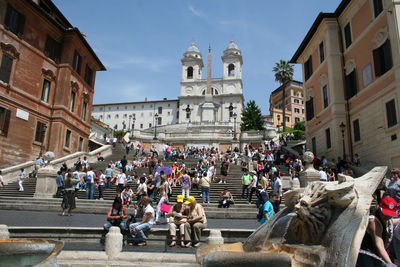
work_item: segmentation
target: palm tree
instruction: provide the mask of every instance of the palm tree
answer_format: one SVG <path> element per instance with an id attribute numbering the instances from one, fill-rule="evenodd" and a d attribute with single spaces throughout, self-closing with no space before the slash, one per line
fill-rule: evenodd
<path id="1" fill-rule="evenodd" d="M 293 65 L 289 63 L 290 62 L 283 60 L 278 61 L 280 62 L 275 63 L 275 66 L 273 67 L 273 71 L 275 74 L 275 80 L 281 83 L 282 89 L 282 99 L 283 131 L 287 130 L 286 129 L 286 119 L 285 114 L 286 116 L 285 97 L 285 88 L 287 83 L 291 80 L 292 80 L 294 71 Z"/>

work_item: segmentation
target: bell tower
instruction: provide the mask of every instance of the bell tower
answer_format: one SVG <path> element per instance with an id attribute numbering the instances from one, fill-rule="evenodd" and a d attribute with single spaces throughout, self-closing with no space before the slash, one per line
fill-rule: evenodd
<path id="1" fill-rule="evenodd" d="M 229 80 L 230 79 L 241 79 L 242 77 L 242 65 L 243 63 L 242 58 L 241 51 L 237 45 L 234 41 L 230 41 L 228 45 L 224 51 L 224 55 L 222 56 L 223 68 L 223 79 Z"/>
<path id="2" fill-rule="evenodd" d="M 199 49 L 198 48 L 195 44 L 196 43 L 192 43 L 183 55 L 183 58 L 181 59 L 182 65 L 182 77 L 181 81 L 184 82 L 191 82 L 202 79 L 202 73 L 203 63 L 202 56 Z"/>

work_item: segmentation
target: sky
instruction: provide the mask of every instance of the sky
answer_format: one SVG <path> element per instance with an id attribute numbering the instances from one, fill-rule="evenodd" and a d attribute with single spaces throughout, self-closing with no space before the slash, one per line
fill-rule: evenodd
<path id="1" fill-rule="evenodd" d="M 222 77 L 222 65 L 221 56 L 229 41 L 234 40 L 242 51 L 243 61 L 243 90 L 245 101 L 255 100 L 264 114 L 269 114 L 269 94 L 280 85 L 275 81 L 272 69 L 275 63 L 282 59 L 290 60 L 304 38 L 319 12 L 333 12 L 339 4 L 339 0 L 176 0 L 52 0 L 73 26 L 79 28 L 108 71 L 97 72 L 96 78 L 94 104 L 150 100 L 177 99 L 180 93 L 181 61 L 182 55 L 192 42 L 196 43 L 202 53 L 205 65 L 208 46 L 212 48 L 213 62 L 212 66 L 213 78 Z M 296 65 L 294 79 L 302 81 L 301 67 Z M 203 69 L 203 79 L 207 71 Z"/>

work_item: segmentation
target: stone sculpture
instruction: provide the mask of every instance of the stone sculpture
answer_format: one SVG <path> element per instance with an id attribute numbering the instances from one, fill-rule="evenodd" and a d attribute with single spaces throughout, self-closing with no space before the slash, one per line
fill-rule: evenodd
<path id="1" fill-rule="evenodd" d="M 243 243 L 224 245 L 210 245 L 202 247 L 197 251 L 197 260 L 204 266 L 220 266 L 218 262 L 225 261 L 230 262 L 231 266 L 239 266 L 243 263 L 250 264 L 261 264 L 257 262 L 252 262 L 251 255 L 255 252 L 276 256 L 273 262 L 269 261 L 270 257 L 265 257 L 264 266 L 277 266 L 281 267 L 287 265 L 289 259 L 291 266 L 355 266 L 361 244 L 367 225 L 370 206 L 372 199 L 372 195 L 383 179 L 388 167 L 377 167 L 361 177 L 355 179 L 342 175 L 337 182 L 322 182 L 318 181 L 309 183 L 307 187 L 289 191 L 284 194 L 286 207 L 277 214 L 267 223 L 261 226 Z M 240 259 L 235 262 L 231 259 Z"/>

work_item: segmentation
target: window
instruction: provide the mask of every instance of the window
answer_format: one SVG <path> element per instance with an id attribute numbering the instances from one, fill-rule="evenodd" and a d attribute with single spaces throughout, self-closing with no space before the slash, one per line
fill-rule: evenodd
<path id="1" fill-rule="evenodd" d="M 78 150 L 78 151 L 82 151 L 83 145 L 83 138 L 81 137 L 79 137 Z"/>
<path id="2" fill-rule="evenodd" d="M 162 107 L 158 107 L 158 113 L 159 115 L 162 114 Z"/>
<path id="3" fill-rule="evenodd" d="M 312 63 L 312 57 L 310 56 L 308 60 L 304 63 L 304 68 L 305 80 L 308 80 L 311 76 L 313 72 Z"/>
<path id="4" fill-rule="evenodd" d="M 170 107 L 170 103 L 169 102 L 168 107 Z"/>
<path id="5" fill-rule="evenodd" d="M 36 127 L 35 137 L 35 141 L 38 142 L 43 143 L 44 141 L 45 129 L 48 127 L 43 123 L 38 121 Z"/>
<path id="6" fill-rule="evenodd" d="M 383 44 L 378 48 L 374 50 L 373 51 L 373 55 L 375 71 L 375 76 L 378 76 L 377 77 L 382 75 L 392 68 L 392 60 L 391 47 L 389 39 L 388 38 L 384 44 Z"/>
<path id="7" fill-rule="evenodd" d="M 315 157 L 316 156 L 317 156 L 316 150 L 317 151 L 316 143 L 316 139 L 314 136 L 312 139 L 312 151 Z"/>
<path id="8" fill-rule="evenodd" d="M 111 119 L 111 115 L 107 115 L 107 119 Z"/>
<path id="9" fill-rule="evenodd" d="M 363 68 L 362 73 L 363 87 L 367 87 L 372 81 L 372 68 L 370 63 Z"/>
<path id="10" fill-rule="evenodd" d="M 314 118 L 314 106 L 313 99 L 312 97 L 307 101 L 306 102 L 306 120 L 308 121 Z"/>
<path id="11" fill-rule="evenodd" d="M 8 4 L 7 7 L 6 15 L 5 19 L 4 24 L 8 30 L 9 29 L 12 32 L 17 35 L 23 34 L 25 20 L 25 16 L 23 15 L 12 7 L 12 6 Z"/>
<path id="12" fill-rule="evenodd" d="M 324 44 L 322 41 L 319 46 L 319 50 L 320 62 L 321 63 L 323 62 L 325 58 L 324 53 Z"/>
<path id="13" fill-rule="evenodd" d="M 127 106 L 125 106 L 125 110 L 127 110 Z"/>
<path id="14" fill-rule="evenodd" d="M 119 115 L 117 113 L 115 116 L 115 119 L 118 119 L 119 117 Z"/>
<path id="15" fill-rule="evenodd" d="M 0 135 L 7 136 L 10 122 L 11 112 L 11 111 L 2 107 L 0 107 Z"/>
<path id="16" fill-rule="evenodd" d="M 233 64 L 229 64 L 228 67 L 228 76 L 234 76 L 235 74 L 235 65 Z"/>
<path id="17" fill-rule="evenodd" d="M 171 112 L 168 112 L 167 115 L 170 116 L 171 114 Z"/>
<path id="18" fill-rule="evenodd" d="M 346 95 L 347 99 L 349 99 L 355 95 L 357 94 L 357 84 L 356 71 L 355 68 L 352 72 L 345 76 L 346 88 Z"/>
<path id="19" fill-rule="evenodd" d="M 108 107 L 108 110 L 111 110 L 111 107 Z"/>
<path id="20" fill-rule="evenodd" d="M 85 101 L 83 102 L 82 113 L 82 120 L 85 121 L 86 121 L 87 107 L 87 102 Z"/>
<path id="21" fill-rule="evenodd" d="M 61 48 L 61 44 L 48 35 L 46 40 L 44 53 L 45 53 L 46 56 L 55 61 L 58 62 L 60 58 Z"/>
<path id="22" fill-rule="evenodd" d="M 84 78 L 87 84 L 91 86 L 92 85 L 92 81 L 93 71 L 88 65 L 86 65 L 85 76 Z"/>
<path id="23" fill-rule="evenodd" d="M 4 82 L 5 83 L 9 83 L 11 74 L 13 59 L 13 58 L 8 55 L 3 53 L 2 58 L 0 69 L 0 80 Z"/>
<path id="24" fill-rule="evenodd" d="M 344 28 L 345 47 L 347 48 L 352 44 L 352 40 L 351 27 L 349 22 Z"/>
<path id="25" fill-rule="evenodd" d="M 133 109 L 136 109 L 136 106 L 133 106 Z"/>
<path id="26" fill-rule="evenodd" d="M 323 107 L 326 108 L 328 107 L 329 103 L 329 97 L 328 88 L 326 84 L 325 87 L 324 85 L 322 89 L 323 93 Z"/>
<path id="27" fill-rule="evenodd" d="M 373 0 L 373 2 L 374 14 L 375 18 L 383 11 L 383 7 L 382 0 Z"/>
<path id="28" fill-rule="evenodd" d="M 66 130 L 65 143 L 65 145 L 64 146 L 68 148 L 70 147 L 70 146 L 71 131 L 70 130 Z"/>
<path id="29" fill-rule="evenodd" d="M 75 92 L 72 91 L 70 97 L 69 110 L 72 112 L 74 112 L 75 100 L 75 96 L 76 96 Z"/>
<path id="30" fill-rule="evenodd" d="M 143 124 L 140 124 L 140 128 L 143 129 Z"/>
<path id="31" fill-rule="evenodd" d="M 360 129 L 359 120 L 357 119 L 358 120 L 354 120 L 353 123 L 354 140 L 354 142 L 360 141 L 361 139 L 360 133 Z"/>
<path id="32" fill-rule="evenodd" d="M 42 93 L 41 96 L 41 100 L 47 103 L 49 102 L 49 95 L 51 83 L 49 80 L 45 79 L 43 81 Z"/>
<path id="33" fill-rule="evenodd" d="M 158 117 L 157 120 L 157 124 L 160 125 L 162 124 L 162 117 Z"/>
<path id="34" fill-rule="evenodd" d="M 300 118 L 296 117 L 295 116 L 295 121 L 296 123 L 300 122 Z"/>
<path id="35" fill-rule="evenodd" d="M 177 111 L 176 114 L 176 119 L 179 119 L 179 111 Z"/>
<path id="36" fill-rule="evenodd" d="M 290 118 L 285 116 L 286 122 L 290 122 Z"/>
<path id="37" fill-rule="evenodd" d="M 127 118 L 127 114 L 125 114 L 124 113 L 123 118 Z"/>
<path id="38" fill-rule="evenodd" d="M 296 113 L 300 113 L 300 109 L 296 108 L 294 108 L 294 112 Z"/>
<path id="39" fill-rule="evenodd" d="M 329 128 L 325 130 L 326 140 L 326 145 L 327 149 L 330 149 L 331 147 L 331 139 L 330 128 Z"/>
<path id="40" fill-rule="evenodd" d="M 186 119 L 190 119 L 190 112 L 186 112 Z"/>
<path id="41" fill-rule="evenodd" d="M 76 49 L 74 53 L 73 64 L 73 68 L 79 75 L 81 71 L 82 56 L 81 58 L 81 56 L 77 51 Z"/>
<path id="42" fill-rule="evenodd" d="M 103 107 L 100 107 L 99 110 L 102 111 L 103 111 Z"/>
<path id="43" fill-rule="evenodd" d="M 153 127 L 152 126 L 152 123 L 149 123 L 149 128 Z"/>
<path id="44" fill-rule="evenodd" d="M 187 79 L 192 79 L 193 77 L 193 67 L 188 67 L 187 70 Z"/>
<path id="45" fill-rule="evenodd" d="M 103 120 L 103 115 L 100 115 L 99 119 L 102 120 Z"/>
<path id="46" fill-rule="evenodd" d="M 388 128 L 395 126 L 397 123 L 397 116 L 396 111 L 395 100 L 393 99 L 386 103 L 386 110 L 387 122 Z"/>

